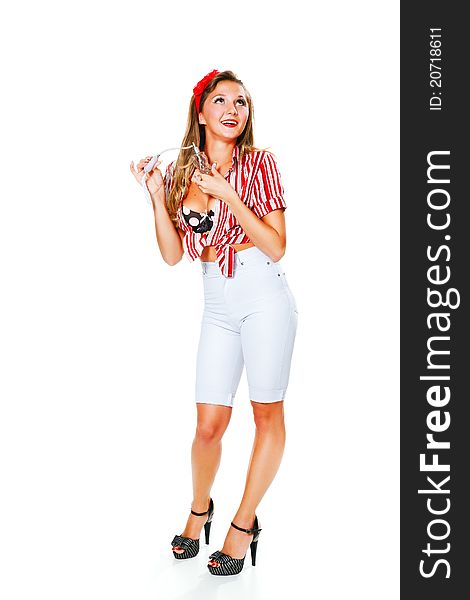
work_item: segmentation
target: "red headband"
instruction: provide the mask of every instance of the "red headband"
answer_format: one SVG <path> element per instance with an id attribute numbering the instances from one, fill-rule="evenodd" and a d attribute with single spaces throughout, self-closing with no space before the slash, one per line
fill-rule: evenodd
<path id="1" fill-rule="evenodd" d="M 199 113 L 200 106 L 200 102 L 202 94 L 209 83 L 219 72 L 219 71 L 215 69 L 209 73 L 202 79 L 197 83 L 193 90 L 197 112 Z"/>

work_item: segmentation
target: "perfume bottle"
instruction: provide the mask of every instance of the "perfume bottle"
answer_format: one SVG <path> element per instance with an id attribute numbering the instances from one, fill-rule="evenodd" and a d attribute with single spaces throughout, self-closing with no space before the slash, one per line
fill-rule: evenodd
<path id="1" fill-rule="evenodd" d="M 211 165 L 210 165 L 207 157 L 204 152 L 200 151 L 198 147 L 193 143 L 194 154 L 192 160 L 194 166 L 202 173 L 207 174 L 211 174 Z"/>

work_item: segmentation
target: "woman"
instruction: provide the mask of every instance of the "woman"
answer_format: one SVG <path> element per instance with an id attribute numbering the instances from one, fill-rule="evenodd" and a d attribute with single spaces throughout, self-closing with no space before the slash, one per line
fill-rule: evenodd
<path id="1" fill-rule="evenodd" d="M 157 163 L 146 181 L 154 208 L 157 242 L 163 258 L 169 265 L 176 265 L 185 253 L 191 261 L 201 258 L 205 302 L 198 348 L 196 384 L 197 425 L 192 448 L 193 501 L 184 531 L 172 540 L 174 557 L 180 559 L 191 558 L 199 552 L 199 538 L 203 525 L 208 543 L 214 507 L 210 492 L 221 459 L 221 440 L 230 420 L 233 401 L 245 363 L 256 431 L 244 492 L 238 509 L 229 528 L 222 549 L 210 555 L 209 570 L 214 576 L 240 573 L 249 544 L 254 566 L 260 529 L 255 510 L 279 468 L 285 444 L 283 402 L 288 382 L 298 315 L 296 303 L 287 283 L 280 261 L 285 252 L 286 238 L 283 189 L 275 158 L 271 153 L 255 148 L 253 144 L 253 107 L 249 93 L 233 72 L 213 70 L 195 86 L 190 103 L 187 128 L 178 159 L 169 165 L 163 178 Z M 192 142 L 209 158 L 210 172 L 205 173 L 192 165 Z M 144 167 L 151 156 L 130 167 L 140 184 Z"/>

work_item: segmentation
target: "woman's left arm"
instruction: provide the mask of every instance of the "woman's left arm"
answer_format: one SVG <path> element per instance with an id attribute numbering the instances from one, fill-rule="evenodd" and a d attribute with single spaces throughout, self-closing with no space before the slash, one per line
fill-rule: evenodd
<path id="1" fill-rule="evenodd" d="M 260 218 L 241 200 L 237 193 L 233 189 L 233 193 L 225 200 L 238 222 L 249 238 L 252 243 L 275 262 L 279 261 L 283 256 L 285 252 L 286 242 L 286 233 L 284 212 L 283 209 L 277 209 Z"/>
<path id="2" fill-rule="evenodd" d="M 284 209 L 277 209 L 272 211 L 260 218 L 244 203 L 230 184 L 217 170 L 213 164 L 211 175 L 205 175 L 196 170 L 192 180 L 196 182 L 201 191 L 221 199 L 226 203 L 252 243 L 275 262 L 279 261 L 284 256 L 286 245 L 286 234 Z"/>

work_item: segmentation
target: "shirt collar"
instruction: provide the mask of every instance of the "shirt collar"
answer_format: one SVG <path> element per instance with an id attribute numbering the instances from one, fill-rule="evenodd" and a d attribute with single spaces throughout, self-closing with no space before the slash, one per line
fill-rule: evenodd
<path id="1" fill-rule="evenodd" d="M 235 145 L 232 154 L 232 166 L 231 168 L 238 162 L 240 154 L 240 151 L 238 145 Z"/>

